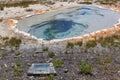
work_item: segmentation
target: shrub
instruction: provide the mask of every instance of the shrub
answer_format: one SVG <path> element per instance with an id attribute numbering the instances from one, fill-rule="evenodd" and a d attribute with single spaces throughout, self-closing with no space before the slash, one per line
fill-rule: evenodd
<path id="1" fill-rule="evenodd" d="M 23 72 L 23 68 L 21 66 L 21 62 L 17 62 L 14 64 L 18 67 L 15 67 L 13 74 L 13 75 L 17 77 L 18 76 L 22 76 Z"/>
<path id="2" fill-rule="evenodd" d="M 101 45 L 102 47 L 106 47 L 107 43 L 107 41 L 105 41 L 105 40 L 102 36 L 98 41 Z"/>
<path id="3" fill-rule="evenodd" d="M 93 47 L 94 47 L 98 44 L 97 43 L 95 40 L 91 40 L 86 43 L 86 47 L 87 49 Z"/>
<path id="4" fill-rule="evenodd" d="M 11 46 L 19 47 L 22 41 L 20 40 L 22 39 L 18 39 L 14 37 L 10 38 L 10 40 L 8 41 L 8 45 Z"/>
<path id="5" fill-rule="evenodd" d="M 70 42 L 68 42 L 66 47 L 69 48 L 73 48 L 74 46 L 74 44 Z"/>
<path id="6" fill-rule="evenodd" d="M 93 66 L 89 64 L 85 64 L 82 62 L 80 62 L 80 69 L 82 74 L 91 74 L 92 70 L 93 70 Z"/>
<path id="7" fill-rule="evenodd" d="M 15 65 L 19 67 L 20 65 L 21 67 L 21 62 L 16 62 Z"/>
<path id="8" fill-rule="evenodd" d="M 80 41 L 76 43 L 76 45 L 81 46 L 82 46 L 83 42 L 81 41 Z"/>
<path id="9" fill-rule="evenodd" d="M 23 70 L 23 69 L 19 67 L 20 68 L 15 69 L 14 73 L 12 74 L 17 77 L 18 76 L 22 76 Z"/>
<path id="10" fill-rule="evenodd" d="M 50 52 L 48 53 L 49 57 L 53 58 L 51 57 L 55 56 L 54 52 Z"/>
<path id="11" fill-rule="evenodd" d="M 99 60 L 98 64 L 103 65 L 106 63 L 111 63 L 112 61 L 112 59 L 108 57 L 105 58 L 100 60 Z"/>
<path id="12" fill-rule="evenodd" d="M 48 47 L 44 47 L 43 50 L 44 51 L 48 51 Z"/>
<path id="13" fill-rule="evenodd" d="M 63 63 L 63 61 L 58 59 L 56 60 L 55 60 L 51 63 L 53 63 L 53 66 L 57 67 L 61 67 Z"/>
<path id="14" fill-rule="evenodd" d="M 18 72 L 14 71 L 13 75 L 16 76 L 16 77 L 22 75 Z"/>
<path id="15" fill-rule="evenodd" d="M 46 79 L 49 80 L 55 80 L 54 77 L 55 76 L 50 76 Z"/>
<path id="16" fill-rule="evenodd" d="M 103 38 L 102 36 L 98 41 L 101 45 L 103 47 L 105 47 L 109 45 L 111 46 L 115 44 L 114 40 L 119 38 L 116 37 L 118 36 L 113 35 L 113 36 Z"/>
<path id="17" fill-rule="evenodd" d="M 112 59 L 108 57 L 107 56 L 104 60 L 104 63 L 111 63 L 112 61 Z"/>

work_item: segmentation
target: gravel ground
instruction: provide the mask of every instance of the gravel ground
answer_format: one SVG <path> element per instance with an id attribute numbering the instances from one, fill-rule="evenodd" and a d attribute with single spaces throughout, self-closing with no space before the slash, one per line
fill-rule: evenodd
<path id="1" fill-rule="evenodd" d="M 57 75 L 55 77 L 56 80 L 119 80 L 120 78 L 120 47 L 115 47 L 111 46 L 105 47 L 107 48 L 102 47 L 98 44 L 96 47 L 88 49 L 87 52 L 84 46 L 80 47 L 79 46 L 75 46 L 72 48 L 65 48 L 65 46 L 57 45 L 48 49 L 48 51 L 43 51 L 43 47 L 35 48 L 35 47 L 27 49 L 12 50 L 8 47 L 4 48 L 1 47 L 0 52 L 0 80 L 44 80 L 43 77 L 37 76 L 39 77 L 27 76 L 27 72 L 29 68 L 32 63 L 41 63 L 50 62 L 54 60 L 59 59 L 63 61 L 63 65 L 62 66 L 57 68 L 56 66 L 55 70 L 57 71 Z M 80 73 L 79 62 L 82 61 L 87 64 L 92 64 L 93 68 L 91 74 L 87 74 L 87 75 Z M 23 70 L 22 75 L 18 76 L 15 76 L 14 73 L 15 69 L 14 65 L 16 62 L 20 62 L 21 63 L 21 67 Z M 55 55 L 52 59 L 48 55 L 48 53 L 52 51 L 56 54 Z M 103 60 L 107 58 L 109 58 L 111 61 L 107 63 L 108 62 L 103 62 L 105 61 Z M 103 61 L 102 63 L 100 62 Z"/>

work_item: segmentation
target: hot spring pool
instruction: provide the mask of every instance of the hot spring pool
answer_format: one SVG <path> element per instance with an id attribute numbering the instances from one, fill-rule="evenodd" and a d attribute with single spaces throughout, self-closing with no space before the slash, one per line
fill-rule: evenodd
<path id="1" fill-rule="evenodd" d="M 38 38 L 48 40 L 58 39 L 62 39 L 76 37 L 93 32 L 103 29 L 114 27 L 114 23 L 115 24 L 117 23 L 119 18 L 120 18 L 120 13 L 117 12 L 113 10 L 105 8 L 101 8 L 93 6 L 77 6 L 79 7 L 75 7 L 61 10 L 54 12 L 47 13 L 40 15 L 36 15 L 32 17 L 27 18 L 23 20 L 19 21 L 18 26 L 19 29 L 28 33 Z"/>

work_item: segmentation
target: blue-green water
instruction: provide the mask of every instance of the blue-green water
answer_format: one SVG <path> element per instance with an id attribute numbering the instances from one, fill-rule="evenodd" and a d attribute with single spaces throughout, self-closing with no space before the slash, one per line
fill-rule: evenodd
<path id="1" fill-rule="evenodd" d="M 58 39 L 62 39 L 76 37 L 80 36 L 84 34 L 86 34 L 97 31 L 97 30 L 113 27 L 117 22 L 120 17 L 120 13 L 117 12 L 109 9 L 100 8 L 93 6 L 84 6 L 80 7 L 76 7 L 72 9 L 74 10 L 70 11 L 69 11 L 70 9 L 58 11 L 58 14 L 51 17 L 50 18 L 50 19 L 43 22 L 41 22 L 38 24 L 30 26 L 28 33 L 29 33 L 34 36 L 38 38 L 44 39 L 47 40 Z"/>

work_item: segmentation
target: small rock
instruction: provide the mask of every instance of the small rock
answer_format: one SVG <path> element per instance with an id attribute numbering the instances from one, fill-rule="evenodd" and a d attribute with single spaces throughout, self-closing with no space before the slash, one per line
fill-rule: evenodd
<path id="1" fill-rule="evenodd" d="M 7 64 L 5 64 L 3 65 L 7 68 L 8 67 Z"/>
<path id="2" fill-rule="evenodd" d="M 120 56 L 119 56 L 117 57 L 116 57 L 115 61 L 120 64 Z"/>
<path id="3" fill-rule="evenodd" d="M 28 78 L 30 79 L 31 80 L 35 77 L 32 76 Z"/>
<path id="4" fill-rule="evenodd" d="M 31 64 L 29 63 L 26 64 L 29 66 L 31 66 Z"/>
<path id="5" fill-rule="evenodd" d="M 35 51 L 36 54 L 40 53 L 44 53 L 43 52 L 42 50 L 37 50 L 39 51 Z"/>
<path id="6" fill-rule="evenodd" d="M 38 55 L 34 54 L 33 53 L 33 57 L 36 57 Z"/>
<path id="7" fill-rule="evenodd" d="M 46 62 L 49 63 L 54 59 L 50 58 L 48 58 L 50 59 Z"/>
<path id="8" fill-rule="evenodd" d="M 118 71 L 118 75 L 120 76 L 120 71 Z"/>
<path id="9" fill-rule="evenodd" d="M 23 54 L 21 57 L 24 58 Z"/>
<path id="10" fill-rule="evenodd" d="M 60 77 L 61 80 L 64 78 L 62 77 Z"/>
<path id="11" fill-rule="evenodd" d="M 67 73 L 68 71 L 68 69 L 64 69 L 64 73 Z"/>

